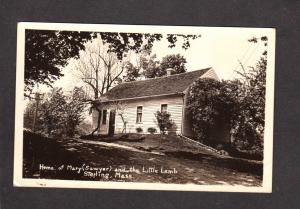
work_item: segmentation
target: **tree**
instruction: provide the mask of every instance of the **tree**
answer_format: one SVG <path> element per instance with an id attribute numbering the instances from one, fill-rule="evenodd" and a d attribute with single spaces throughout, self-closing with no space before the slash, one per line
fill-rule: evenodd
<path id="1" fill-rule="evenodd" d="M 137 78 L 141 76 L 140 70 L 139 68 L 134 66 L 131 62 L 128 61 L 125 65 L 126 73 L 125 77 L 124 75 L 123 77 L 123 81 L 128 82 L 137 80 Z"/>
<path id="2" fill-rule="evenodd" d="M 190 90 L 188 100 L 188 109 L 191 113 L 193 121 L 193 129 L 197 135 L 197 139 L 205 143 L 212 143 L 215 136 L 214 131 L 220 129 L 220 127 L 225 128 L 227 127 L 233 138 L 232 144 L 239 150 L 262 152 L 262 135 L 264 128 L 264 106 L 265 94 L 258 88 L 259 82 L 252 82 L 257 79 L 257 75 L 251 71 L 247 74 L 249 77 L 249 85 L 241 80 L 225 81 L 220 82 L 212 79 L 201 79 L 195 82 L 195 83 Z"/>
<path id="3" fill-rule="evenodd" d="M 166 69 L 170 68 L 174 69 L 174 74 L 177 74 L 186 72 L 186 66 L 185 68 L 186 60 L 183 55 L 177 54 L 171 54 L 173 55 L 168 55 L 162 58 L 162 60 L 160 64 L 164 76 L 166 73 Z"/>
<path id="4" fill-rule="evenodd" d="M 156 59 L 156 54 L 151 55 L 151 51 L 147 50 L 142 50 L 139 54 L 135 54 L 135 58 L 136 58 L 134 63 L 129 61 L 126 63 L 125 67 L 126 69 L 125 76 L 123 76 L 123 80 L 128 82 L 129 81 L 133 81 L 141 79 L 143 77 L 148 78 L 152 78 L 160 76 L 161 75 L 158 75 L 161 70 L 160 69 L 160 61 Z"/>
<path id="5" fill-rule="evenodd" d="M 26 30 L 25 34 L 25 95 L 28 96 L 31 92 L 33 87 L 37 84 L 45 84 L 49 86 L 56 80 L 63 76 L 61 69 L 67 65 L 69 59 L 74 58 L 79 58 L 79 51 L 84 49 L 84 44 L 93 37 L 93 34 L 89 32 L 67 31 L 38 30 Z"/>
<path id="6" fill-rule="evenodd" d="M 156 60 L 156 56 L 155 54 L 146 58 L 148 57 L 141 57 L 140 63 L 141 62 L 142 73 L 145 77 L 146 78 L 150 78 L 161 77 L 162 75 L 162 69 L 161 71 L 160 61 Z"/>
<path id="7" fill-rule="evenodd" d="M 245 68 L 241 63 L 241 71 L 237 71 L 238 74 L 241 75 L 243 82 L 242 88 L 244 92 L 244 107 L 247 111 L 248 118 L 251 118 L 251 122 L 255 127 L 255 129 L 258 129 L 262 134 L 264 130 L 264 120 L 265 104 L 266 84 L 266 80 L 267 58 L 267 51 L 265 50 L 259 60 L 257 61 L 256 66 L 249 66 L 247 72 Z M 254 37 L 247 41 L 256 43 L 260 40 L 266 48 L 268 39 L 266 36 L 263 36 L 259 39 Z"/>
<path id="8" fill-rule="evenodd" d="M 41 104 L 40 116 L 39 121 L 43 121 L 43 125 L 42 130 L 39 131 L 46 134 L 49 136 L 60 136 L 64 134 L 65 127 L 65 123 L 67 115 L 66 108 L 67 104 L 66 97 L 63 93 L 62 89 L 60 88 L 53 88 L 51 92 L 48 94 L 46 98 Z"/>
<path id="9" fill-rule="evenodd" d="M 97 99 L 106 92 L 118 82 L 124 70 L 124 65 L 117 57 L 115 53 L 109 51 L 109 47 L 107 44 L 103 44 L 102 40 L 99 37 L 91 43 L 86 45 L 85 50 L 80 53 L 80 57 L 75 63 L 75 69 L 81 79 L 93 92 L 92 99 Z"/>
<path id="10" fill-rule="evenodd" d="M 262 54 L 259 61 L 257 61 L 256 66 L 249 66 L 247 71 L 241 62 L 241 71 L 236 71 L 242 78 L 242 84 L 239 88 L 242 90 L 243 94 L 242 98 L 240 102 L 240 115 L 236 121 L 238 121 L 233 128 L 234 145 L 240 149 L 245 150 L 254 150 L 262 154 L 263 146 L 263 140 L 265 120 L 265 105 L 266 83 L 267 55 L 267 50 L 265 49 Z M 268 44 L 268 38 L 265 36 L 259 37 L 261 38 L 253 37 L 247 41 L 255 43 L 261 42 L 266 48 Z"/>
<path id="11" fill-rule="evenodd" d="M 142 61 L 143 62 L 142 66 L 144 70 L 143 73 L 146 78 L 152 78 L 165 76 L 167 74 L 167 70 L 168 68 L 172 68 L 174 70 L 173 74 L 178 74 L 186 72 L 186 66 L 185 68 L 186 60 L 182 55 L 178 54 L 170 54 L 172 55 L 167 55 L 160 61 L 155 60 L 156 56 L 156 55 L 151 56 L 149 60 L 148 60 L 144 58 Z"/>
<path id="12" fill-rule="evenodd" d="M 125 81 L 132 81 L 136 80 L 143 75 L 146 78 L 153 78 L 165 76 L 167 73 L 166 69 L 170 68 L 174 69 L 174 70 L 173 74 L 177 74 L 186 72 L 186 66 L 185 68 L 186 60 L 182 55 L 178 54 L 173 54 L 163 57 L 161 61 L 157 60 L 156 54 L 152 55 L 146 54 L 147 53 L 142 53 L 139 57 L 138 64 L 136 65 L 131 64 L 133 63 L 128 63 L 127 68 L 125 79 Z"/>
<path id="13" fill-rule="evenodd" d="M 116 53 L 115 54 L 120 61 L 129 51 L 133 51 L 139 53 L 143 50 L 151 50 L 154 42 L 163 39 L 163 34 L 137 33 L 100 32 L 59 31 L 48 30 L 25 30 L 25 96 L 29 96 L 33 88 L 37 84 L 44 84 L 49 86 L 63 75 L 60 70 L 67 65 L 69 60 L 72 58 L 78 59 L 80 50 L 85 50 L 85 43 L 90 40 L 99 36 L 104 43 L 109 45 L 108 52 Z M 186 49 L 190 47 L 190 41 L 201 36 L 197 35 L 167 34 L 166 37 L 169 43 L 169 47 L 174 47 L 178 38 L 182 38 L 183 40 L 182 48 Z"/>
<path id="14" fill-rule="evenodd" d="M 207 78 L 197 80 L 190 90 L 188 100 L 188 110 L 191 113 L 193 122 L 193 130 L 195 131 L 198 140 L 204 142 L 208 142 L 214 140 L 212 134 L 214 130 L 221 127 L 224 128 L 223 124 L 228 125 L 230 128 L 233 123 L 235 117 L 238 112 L 238 100 L 240 92 L 239 91 L 239 85 L 238 81 L 230 82 L 232 81 L 224 81 L 220 82 L 216 80 Z"/>
<path id="15" fill-rule="evenodd" d="M 82 81 L 91 89 L 93 93 L 91 96 L 90 101 L 97 100 L 101 96 L 112 88 L 115 84 L 119 82 L 121 76 L 125 69 L 125 65 L 122 61 L 118 59 L 115 53 L 110 51 L 108 45 L 104 44 L 101 38 L 97 37 L 92 43 L 86 45 L 86 49 L 80 53 L 80 57 L 75 64 L 75 68 L 79 75 Z M 101 111 L 99 104 L 92 103 L 92 109 L 98 112 L 97 126 L 95 128 L 91 133 L 92 135 L 98 131 L 100 127 Z"/>
<path id="16" fill-rule="evenodd" d="M 84 120 L 84 116 L 83 113 L 86 107 L 86 103 L 85 100 L 86 95 L 82 88 L 75 87 L 71 93 L 67 100 L 67 104 L 65 109 L 66 113 L 65 130 L 65 134 L 72 137 L 75 135 L 76 131 L 76 127 Z"/>
<path id="17" fill-rule="evenodd" d="M 27 105 L 24 112 L 24 128 L 29 129 L 31 129 L 34 133 L 36 130 L 40 130 L 42 125 L 41 120 L 39 120 L 39 113 L 40 107 L 39 105 L 42 98 L 40 97 L 42 94 L 38 92 L 35 95 L 34 100 L 31 100 Z"/>
<path id="18" fill-rule="evenodd" d="M 85 98 L 85 92 L 80 88 L 75 87 L 73 91 L 68 95 L 64 95 L 61 88 L 54 88 L 51 92 L 46 95 L 44 99 L 40 101 L 40 105 L 39 112 L 37 120 L 36 128 L 37 132 L 45 134 L 49 136 L 61 136 L 63 135 L 72 137 L 76 132 L 76 127 L 84 120 L 84 116 L 83 112 L 86 107 Z M 30 102 L 27 107 L 25 112 L 26 118 L 24 126 L 30 128 L 31 121 L 33 120 L 34 104 L 36 102 Z"/>
<path id="19" fill-rule="evenodd" d="M 232 145 L 239 150 L 243 150 L 249 152 L 255 152 L 261 155 L 263 146 L 264 121 L 265 105 L 266 77 L 267 57 L 267 51 L 264 51 L 261 58 L 258 61 L 255 67 L 250 66 L 247 71 L 241 63 L 242 71 L 238 71 L 238 74 L 241 75 L 241 79 L 230 81 L 221 81 L 221 82 L 209 79 L 203 79 L 199 80 L 192 86 L 188 100 L 188 107 L 192 114 L 193 120 L 193 127 L 198 139 L 202 141 L 207 142 L 213 130 L 217 129 L 218 125 L 220 122 L 228 124 L 233 138 Z M 267 37 L 261 37 L 260 39 L 267 47 Z M 248 41 L 257 43 L 259 40 L 257 38 L 253 38 Z"/>
<path id="20" fill-rule="evenodd" d="M 101 39 L 106 43 L 107 43 L 111 46 L 110 51 L 116 53 L 119 59 L 122 59 L 125 53 L 129 51 L 133 51 L 139 53 L 145 50 L 151 50 L 155 41 L 159 41 L 163 38 L 163 34 L 140 33 L 127 33 L 105 32 L 100 32 Z M 182 47 L 184 49 L 188 49 L 190 46 L 190 41 L 201 37 L 201 35 L 194 35 L 188 34 L 190 35 L 176 34 L 166 34 L 166 38 L 169 43 L 168 47 L 172 48 L 175 47 L 179 37 L 183 40 Z"/>
<path id="21" fill-rule="evenodd" d="M 35 103 L 33 102 L 29 102 L 26 107 L 24 113 L 24 128 L 28 129 L 32 129 L 33 125 L 33 119 L 35 112 L 34 114 L 35 110 Z"/>

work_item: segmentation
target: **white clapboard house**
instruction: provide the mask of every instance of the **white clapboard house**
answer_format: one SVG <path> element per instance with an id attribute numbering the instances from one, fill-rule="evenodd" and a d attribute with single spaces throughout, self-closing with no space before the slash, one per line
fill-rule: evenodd
<path id="1" fill-rule="evenodd" d="M 95 103 L 101 111 L 101 120 L 98 120 L 98 111 L 93 110 L 93 126 L 97 128 L 97 122 L 100 121 L 100 127 L 99 134 L 110 135 L 122 133 L 124 126 L 123 121 L 126 121 L 126 133 L 137 133 L 137 128 L 141 128 L 144 134 L 148 133 L 148 128 L 153 127 L 159 132 L 155 115 L 156 111 L 166 111 L 171 114 L 171 118 L 175 124 L 173 131 L 184 136 L 192 137 L 193 133 L 192 129 L 191 118 L 186 109 L 187 93 L 189 88 L 193 83 L 195 81 L 202 78 L 211 78 L 219 80 L 213 68 L 207 68 L 205 69 L 197 70 L 179 74 L 171 75 L 172 69 L 167 69 L 167 75 L 163 77 L 137 81 L 121 83 L 113 88 L 96 101 Z M 121 108 L 122 118 L 118 110 L 118 104 L 121 104 Z"/>

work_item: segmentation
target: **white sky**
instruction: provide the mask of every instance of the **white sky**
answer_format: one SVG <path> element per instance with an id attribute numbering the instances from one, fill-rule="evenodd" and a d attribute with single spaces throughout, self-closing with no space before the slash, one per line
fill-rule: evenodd
<path id="1" fill-rule="evenodd" d="M 240 69 L 238 59 L 242 62 L 244 66 L 254 66 L 265 48 L 261 42 L 255 43 L 249 43 L 248 40 L 253 37 L 260 37 L 264 35 L 262 30 L 245 30 L 241 29 L 229 30 L 227 29 L 221 32 L 217 32 L 213 30 L 204 31 L 198 39 L 190 41 L 191 47 L 186 50 L 182 49 L 179 41 L 174 48 L 168 48 L 168 43 L 166 39 L 161 39 L 163 41 L 155 42 L 152 50 L 152 54 L 156 54 L 159 61 L 160 59 L 166 55 L 171 54 L 176 54 L 178 53 L 182 55 L 186 58 L 187 62 L 186 66 L 188 71 L 191 71 L 209 67 L 213 67 L 220 79 L 232 79 L 238 76 L 234 71 Z M 76 86 L 81 86 L 84 84 L 75 75 L 72 62 L 70 60 L 70 64 L 61 71 L 65 75 L 53 84 L 56 87 L 61 87 L 67 91 L 71 90 Z M 39 87 L 43 91 L 48 88 Z"/>

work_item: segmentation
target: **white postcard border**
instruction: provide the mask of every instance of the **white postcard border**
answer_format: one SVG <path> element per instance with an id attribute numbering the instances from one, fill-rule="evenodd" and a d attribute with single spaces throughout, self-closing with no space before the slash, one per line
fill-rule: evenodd
<path id="1" fill-rule="evenodd" d="M 121 25 L 99 24 L 84 24 L 62 23 L 35 23 L 23 22 L 18 24 L 17 45 L 17 51 L 16 94 L 15 117 L 14 171 L 14 175 L 13 180 L 14 186 L 27 187 L 45 187 L 68 188 L 82 188 L 105 189 L 123 189 L 146 190 L 194 191 L 229 192 L 251 192 L 268 193 L 272 192 L 272 185 L 273 131 L 274 95 L 275 67 L 275 28 L 251 28 L 229 27 L 205 27 L 183 26 L 169 26 L 137 25 Z M 266 93 L 265 124 L 264 149 L 263 172 L 263 183 L 261 187 L 251 187 L 236 185 L 232 186 L 224 185 L 210 185 L 178 184 L 148 183 L 111 182 L 91 181 L 67 180 L 33 179 L 23 178 L 22 172 L 23 160 L 23 114 L 24 82 L 25 32 L 26 29 L 65 30 L 69 30 L 97 32 L 122 32 L 153 33 L 168 34 L 172 33 L 187 34 L 200 34 L 206 31 L 210 31 L 221 32 L 225 30 L 242 30 L 246 32 L 250 32 L 254 30 L 261 30 L 268 38 L 268 51 L 267 58 L 268 62 L 267 66 Z"/>

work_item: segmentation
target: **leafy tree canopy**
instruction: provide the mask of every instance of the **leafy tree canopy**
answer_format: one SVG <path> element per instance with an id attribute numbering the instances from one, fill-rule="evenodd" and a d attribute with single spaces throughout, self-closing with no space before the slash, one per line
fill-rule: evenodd
<path id="1" fill-rule="evenodd" d="M 61 69 L 67 65 L 70 58 L 79 58 L 79 51 L 85 49 L 85 43 L 90 40 L 100 35 L 100 36 L 104 43 L 109 44 L 109 51 L 116 53 L 118 59 L 122 59 L 130 50 L 138 53 L 144 50 L 151 50 L 154 42 L 163 39 L 163 34 L 138 33 L 96 32 L 63 31 L 41 30 L 26 30 L 25 35 L 25 91 L 30 93 L 35 84 L 45 84 L 49 86 L 56 80 L 62 76 Z M 183 39 L 182 48 L 186 49 L 190 47 L 190 41 L 199 37 L 201 37 L 198 35 L 169 34 L 165 36 L 169 43 L 169 47 L 174 47 L 179 37 Z"/>
<path id="2" fill-rule="evenodd" d="M 29 128 L 29 129 L 33 128 L 34 115 L 36 114 L 36 121 L 34 129 L 40 133 L 42 133 L 48 136 L 74 136 L 77 130 L 78 125 L 84 120 L 84 109 L 86 108 L 85 97 L 85 93 L 82 88 L 75 87 L 72 92 L 66 95 L 63 92 L 61 88 L 53 88 L 51 92 L 45 95 L 43 99 L 39 102 L 40 104 L 37 110 L 37 101 L 31 100 L 26 109 L 24 115 L 24 127 Z"/>
<path id="3" fill-rule="evenodd" d="M 232 143 L 237 149 L 252 152 L 262 153 L 263 141 L 262 139 L 264 131 L 265 107 L 266 79 L 267 55 L 266 50 L 257 62 L 256 66 L 250 67 L 247 71 L 242 65 L 242 70 L 237 73 L 241 75 L 241 79 L 237 80 L 218 81 L 209 79 L 203 79 L 199 80 L 192 86 L 188 100 L 189 108 L 192 114 L 193 120 L 193 126 L 194 130 L 197 135 L 199 140 L 203 141 L 207 141 L 220 122 L 228 124 L 230 128 L 232 136 Z M 264 37 L 259 40 L 263 41 L 265 46 L 267 45 L 267 38 Z M 254 42 L 259 39 L 249 39 L 250 42 Z"/>
<path id="4" fill-rule="evenodd" d="M 127 62 L 125 66 L 126 70 L 126 75 L 124 77 L 124 81 L 128 82 L 133 81 L 134 81 L 139 77 L 141 76 L 140 69 L 132 64 L 131 62 Z"/>
<path id="5" fill-rule="evenodd" d="M 127 52 L 131 50 L 137 52 L 135 53 L 139 53 L 145 50 L 151 51 L 154 41 L 159 41 L 163 38 L 162 34 L 139 33 L 119 33 L 105 32 L 101 32 L 100 35 L 103 41 L 111 46 L 111 51 L 116 53 L 119 59 L 122 59 L 123 55 Z M 168 47 L 172 48 L 176 46 L 176 42 L 177 42 L 179 37 L 183 39 L 182 48 L 187 50 L 190 46 L 190 40 L 194 40 L 202 36 L 199 35 L 193 35 L 173 34 L 167 34 L 166 37 L 169 43 Z"/>
<path id="6" fill-rule="evenodd" d="M 233 121 L 235 118 L 235 113 L 238 112 L 238 99 L 240 95 L 239 88 L 239 81 L 232 82 L 228 81 L 224 81 L 220 82 L 216 80 L 208 78 L 197 80 L 190 90 L 190 93 L 188 99 L 188 108 L 191 113 L 193 120 L 193 128 L 197 136 L 198 140 L 205 142 L 211 140 L 210 136 L 213 131 L 221 124 L 226 123 L 230 125 L 234 123 Z"/>
<path id="7" fill-rule="evenodd" d="M 148 59 L 145 57 L 141 57 L 140 61 L 141 63 L 141 67 L 142 73 L 140 73 L 146 77 L 144 78 L 151 78 L 160 77 L 164 74 L 162 74 L 162 70 L 160 65 L 160 61 L 156 60 L 156 55 L 153 55 L 148 58 Z"/>
<path id="8" fill-rule="evenodd" d="M 61 68 L 65 66 L 70 58 L 79 58 L 79 51 L 84 49 L 84 43 L 92 38 L 92 34 L 88 32 L 64 31 L 36 30 L 26 30 L 25 35 L 25 91 L 31 91 L 35 84 L 45 84 L 49 86 L 58 78 L 63 75 L 61 72 Z"/>
<path id="9" fill-rule="evenodd" d="M 156 59 L 156 55 L 149 56 L 144 54 L 142 54 L 139 59 L 139 65 L 136 66 L 129 62 L 126 66 L 127 72 L 126 70 L 126 75 L 124 76 L 124 80 L 127 81 L 134 81 L 138 79 L 139 77 L 143 76 L 146 78 L 152 78 L 161 77 L 167 74 L 167 68 L 171 68 L 175 71 L 171 73 L 174 74 L 184 73 L 187 70 L 185 66 L 186 60 L 183 56 L 179 54 L 175 54 L 167 55 L 160 61 Z"/>
<path id="10" fill-rule="evenodd" d="M 166 69 L 170 68 L 174 69 L 174 74 L 177 74 L 186 72 L 187 69 L 186 69 L 185 65 L 187 62 L 185 58 L 182 55 L 178 54 L 171 54 L 173 55 L 168 55 L 162 58 L 162 60 L 160 64 L 164 75 L 165 73 L 166 75 Z"/>

